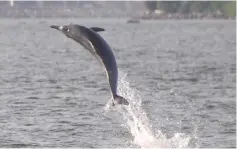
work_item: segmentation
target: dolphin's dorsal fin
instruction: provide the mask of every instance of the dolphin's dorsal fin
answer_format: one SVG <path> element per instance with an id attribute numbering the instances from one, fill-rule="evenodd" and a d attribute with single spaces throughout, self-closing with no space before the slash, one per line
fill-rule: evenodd
<path id="1" fill-rule="evenodd" d="M 90 29 L 96 32 L 105 31 L 105 29 L 97 27 L 91 27 Z"/>

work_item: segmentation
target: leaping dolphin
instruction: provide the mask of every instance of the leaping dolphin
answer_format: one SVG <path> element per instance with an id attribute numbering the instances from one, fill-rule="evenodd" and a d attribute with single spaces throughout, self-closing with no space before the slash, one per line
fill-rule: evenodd
<path id="1" fill-rule="evenodd" d="M 61 26 L 51 25 L 51 28 L 57 29 L 58 30 L 65 34 L 67 37 L 72 39 L 79 43 L 86 49 L 101 61 L 104 65 L 106 69 L 107 77 L 108 75 L 111 90 L 113 98 L 113 100 L 112 104 L 115 105 L 115 103 L 127 105 L 129 105 L 129 103 L 126 99 L 122 97 L 117 94 L 118 71 L 118 70 L 116 62 L 114 55 L 109 45 L 108 44 L 97 32 L 102 31 L 106 31 L 102 28 L 96 27 L 88 28 L 84 26 L 73 24 L 68 24 L 70 25 L 65 25 Z"/>

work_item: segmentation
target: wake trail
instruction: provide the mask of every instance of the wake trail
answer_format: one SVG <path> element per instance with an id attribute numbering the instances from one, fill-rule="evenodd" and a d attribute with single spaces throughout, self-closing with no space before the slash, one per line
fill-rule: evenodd
<path id="1" fill-rule="evenodd" d="M 151 123 L 150 123 L 146 113 L 142 108 L 141 103 L 142 101 L 140 96 L 132 89 L 131 88 L 128 81 L 126 81 L 126 75 L 122 75 L 124 76 L 120 80 L 119 78 L 118 89 L 118 93 L 129 101 L 129 106 L 125 106 L 117 105 L 115 106 L 117 111 L 122 114 L 125 124 L 126 128 L 128 129 L 133 137 L 133 139 L 132 143 L 141 147 L 142 148 L 182 148 L 187 147 L 191 138 L 182 133 L 176 133 L 172 138 L 168 138 L 159 130 L 153 131 Z M 107 103 L 106 107 L 105 108 L 107 111 L 109 108 L 113 108 L 115 107 L 110 107 L 112 103 Z"/>

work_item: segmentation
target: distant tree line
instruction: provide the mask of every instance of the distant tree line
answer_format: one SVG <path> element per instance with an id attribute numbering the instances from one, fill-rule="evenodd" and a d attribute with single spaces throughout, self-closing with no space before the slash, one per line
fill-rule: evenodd
<path id="1" fill-rule="evenodd" d="M 145 1 L 145 4 L 149 11 L 152 12 L 153 12 L 158 9 L 163 11 L 165 13 L 189 13 L 195 12 L 200 13 L 214 13 L 218 11 L 219 12 L 223 14 L 224 16 L 229 17 L 235 17 L 236 15 L 236 1 Z"/>

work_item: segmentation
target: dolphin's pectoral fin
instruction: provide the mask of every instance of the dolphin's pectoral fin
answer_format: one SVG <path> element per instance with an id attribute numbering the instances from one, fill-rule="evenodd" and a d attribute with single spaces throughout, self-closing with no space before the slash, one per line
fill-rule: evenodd
<path id="1" fill-rule="evenodd" d="M 91 40 L 90 42 L 89 40 L 84 38 L 80 38 L 80 40 L 78 40 L 79 43 L 93 55 L 96 56 L 97 54 L 95 49 L 92 43 L 91 44 Z"/>
<path id="2" fill-rule="evenodd" d="M 105 31 L 105 29 L 97 27 L 91 27 L 90 29 L 96 32 Z"/>

